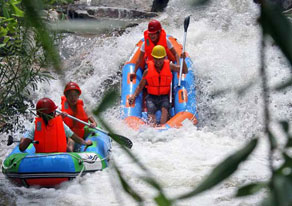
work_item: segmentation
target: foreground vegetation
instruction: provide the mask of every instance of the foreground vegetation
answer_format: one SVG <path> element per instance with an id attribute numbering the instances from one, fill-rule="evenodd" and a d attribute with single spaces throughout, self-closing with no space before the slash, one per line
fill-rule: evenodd
<path id="1" fill-rule="evenodd" d="M 0 37 L 1 41 L 0 45 L 1 51 L 0 64 L 1 68 L 0 72 L 1 90 L 0 118 L 7 120 L 16 114 L 26 112 L 28 105 L 29 89 L 36 89 L 37 82 L 47 80 L 51 77 L 45 68 L 52 66 L 56 73 L 60 73 L 61 64 L 60 59 L 54 45 L 54 41 L 41 17 L 40 12 L 43 6 L 41 1 L 35 0 L 25 0 L 21 1 L 11 0 L 8 1 L 0 0 L 0 3 L 5 6 L 1 14 Z M 260 72 L 262 92 L 261 94 L 264 104 L 263 108 L 264 130 L 265 137 L 269 140 L 270 146 L 269 158 L 271 178 L 264 182 L 252 182 L 239 188 L 236 196 L 240 197 L 243 196 L 253 195 L 262 190 L 266 190 L 266 197 L 262 200 L 262 205 L 267 206 L 287 206 L 292 205 L 292 197 L 291 193 L 292 183 L 292 160 L 290 151 L 292 146 L 292 137 L 289 120 L 282 120 L 279 122 L 286 137 L 286 144 L 282 146 L 278 144 L 277 137 L 272 132 L 270 127 L 271 123 L 269 105 L 269 97 L 271 92 L 282 92 L 291 86 L 292 82 L 292 75 L 287 82 L 279 84 L 274 88 L 269 88 L 268 83 L 269 79 L 267 78 L 265 65 L 266 61 L 265 56 L 267 37 L 271 37 L 281 50 L 288 60 L 292 69 L 292 38 L 291 23 L 282 15 L 281 10 L 267 0 L 262 0 L 260 6 L 260 12 L 259 23 L 262 29 L 261 50 L 261 63 Z M 121 145 L 125 153 L 144 171 L 144 176 L 140 179 L 152 187 L 157 191 L 157 195 L 153 200 L 160 206 L 172 205 L 184 199 L 191 198 L 210 189 L 225 180 L 237 171 L 239 165 L 243 162 L 247 160 L 249 156 L 259 144 L 259 135 L 254 133 L 254 138 L 247 143 L 244 147 L 228 157 L 215 167 L 205 179 L 191 191 L 176 197 L 169 198 L 164 192 L 163 188 L 151 174 L 151 171 L 136 158 L 128 149 Z M 101 117 L 101 112 L 112 106 L 119 95 L 114 91 L 110 91 L 105 96 L 101 104 L 94 110 L 94 114 L 108 131 L 112 131 L 106 123 Z M 133 189 L 118 166 L 113 162 L 113 166 L 124 190 L 128 194 L 140 205 L 144 204 L 144 197 Z M 281 154 L 281 166 L 274 167 L 274 155 L 276 152 Z M 207 3 L 208 1 L 201 0 L 200 3 Z M 117 140 L 114 135 L 112 139 Z"/>

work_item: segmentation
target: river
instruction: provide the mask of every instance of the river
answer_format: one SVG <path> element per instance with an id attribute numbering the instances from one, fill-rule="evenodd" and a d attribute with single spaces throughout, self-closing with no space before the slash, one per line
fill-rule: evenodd
<path id="1" fill-rule="evenodd" d="M 219 162 L 240 148 L 255 135 L 261 136 L 263 127 L 261 94 L 259 72 L 260 60 L 260 37 L 261 31 L 257 21 L 259 10 L 252 0 L 228 0 L 214 1 L 208 6 L 193 8 L 184 0 L 171 0 L 165 12 L 161 13 L 158 17 L 167 33 L 173 35 L 182 43 L 183 37 L 183 19 L 188 15 L 192 15 L 190 24 L 188 29 L 186 49 L 193 61 L 196 80 L 199 123 L 196 127 L 186 121 L 182 128 L 159 132 L 150 128 L 140 132 L 129 129 L 119 118 L 119 104 L 104 112 L 104 117 L 110 124 L 116 132 L 131 139 L 134 144 L 132 151 L 153 173 L 164 188 L 167 195 L 173 197 L 191 190 L 203 180 Z M 76 81 L 82 89 L 82 98 L 89 109 L 93 109 L 98 105 L 105 90 L 120 83 L 119 72 L 123 64 L 129 57 L 136 44 L 143 35 L 143 31 L 147 28 L 148 19 L 136 26 L 129 28 L 121 35 L 114 34 L 96 37 L 84 37 L 69 35 L 62 40 L 60 47 L 60 52 L 64 60 L 65 74 L 66 81 Z M 132 199 L 122 191 L 112 168 L 101 171 L 64 184 L 57 189 L 35 188 L 27 188 L 14 186 L 1 174 L 0 192 L 1 204 L 5 205 L 30 206 L 44 205 L 69 206 L 110 205 L 136 205 Z M 250 182 L 267 180 L 270 176 L 267 157 L 268 145 L 264 138 L 260 138 L 260 143 L 254 152 L 247 161 L 240 165 L 239 170 L 228 179 L 211 190 L 192 198 L 176 203 L 181 206 L 208 206 L 212 205 L 223 206 L 249 206 L 258 205 L 264 196 L 264 192 L 245 198 L 234 198 L 236 188 Z M 128 181 L 134 186 L 135 190 L 144 196 L 146 200 L 145 205 L 155 205 L 152 199 L 156 192 L 138 178 L 141 172 L 120 148 L 114 142 L 112 155 Z M 273 86 L 279 82 L 287 79 L 290 71 L 286 60 L 275 45 L 269 43 L 267 47 L 267 62 L 269 85 Z M 292 119 L 291 100 L 292 94 L 291 90 L 284 93 L 272 93 L 270 97 L 270 106 L 273 124 L 273 129 L 277 134 L 281 134 L 280 129 L 276 122 L 280 119 Z M 35 101 L 45 96 L 51 98 L 60 105 L 60 97 L 64 88 L 60 79 L 38 84 L 39 89 L 31 95 Z M 7 147 L 2 141 L 0 153 L 1 163 L 14 146 Z M 255 82 L 242 96 L 238 95 L 239 88 L 251 82 Z M 19 119 L 26 127 L 31 123 L 23 117 Z M 20 130 L 13 133 L 17 138 L 21 137 Z M 223 89 L 230 89 L 225 92 L 215 93 Z M 6 134 L 2 134 L 1 140 L 6 138 Z"/>

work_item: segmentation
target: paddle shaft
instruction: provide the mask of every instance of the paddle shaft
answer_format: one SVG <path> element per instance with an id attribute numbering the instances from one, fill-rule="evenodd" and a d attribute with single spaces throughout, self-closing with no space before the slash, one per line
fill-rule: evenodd
<path id="1" fill-rule="evenodd" d="M 131 140 L 126 137 L 125 137 L 121 135 L 115 134 L 111 134 L 108 132 L 97 127 L 93 128 L 109 136 L 114 135 L 114 137 L 119 139 L 119 140 L 123 142 L 126 147 L 131 148 L 133 144 Z M 66 114 L 66 116 L 81 123 L 85 125 L 90 126 L 90 124 L 75 117 L 68 114 Z M 55 111 L 58 113 L 62 113 L 61 111 L 57 110 Z"/>
<path id="2" fill-rule="evenodd" d="M 90 126 L 90 123 L 83 121 L 75 117 L 68 114 L 66 114 L 66 116 L 83 124 L 87 126 Z M 99 128 L 95 127 L 94 129 L 98 130 L 108 135 L 109 135 L 109 133 Z M 63 113 L 61 111 L 57 110 L 56 111 L 56 112 L 61 113 Z"/>
<path id="3" fill-rule="evenodd" d="M 8 146 L 14 143 L 15 142 L 20 142 L 20 140 L 14 140 L 12 136 L 10 135 L 8 138 L 7 142 L 7 146 Z M 33 144 L 37 144 L 40 142 L 38 141 L 33 140 L 32 142 Z"/>
<path id="4" fill-rule="evenodd" d="M 185 18 L 184 23 L 184 31 L 183 44 L 183 48 L 182 53 L 186 52 L 185 51 L 185 48 L 186 40 L 188 25 L 189 27 L 190 16 L 189 16 Z M 182 58 L 180 58 L 180 66 L 179 79 L 178 86 L 181 86 L 182 72 L 183 67 L 183 63 L 184 59 Z"/>

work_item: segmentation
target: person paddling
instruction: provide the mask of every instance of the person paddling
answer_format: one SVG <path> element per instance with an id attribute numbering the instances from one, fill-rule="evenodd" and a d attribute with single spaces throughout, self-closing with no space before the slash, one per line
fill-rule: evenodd
<path id="1" fill-rule="evenodd" d="M 64 90 L 64 96 L 61 97 L 61 108 L 63 120 L 68 127 L 75 133 L 80 137 L 84 139 L 85 135 L 84 124 L 81 123 L 70 118 L 65 116 L 68 114 L 81 120 L 85 122 L 91 122 L 90 125 L 91 128 L 96 128 L 97 124 L 93 117 L 88 115 L 84 108 L 84 104 L 81 98 L 80 100 L 79 98 L 81 94 L 81 90 L 78 84 L 74 82 L 70 81 L 72 82 L 67 83 Z M 68 141 L 69 147 L 74 148 L 74 142 L 73 142 L 69 139 Z"/>
<path id="2" fill-rule="evenodd" d="M 92 145 L 92 141 L 90 140 L 85 141 L 72 131 L 63 121 L 61 116 L 56 116 L 56 111 L 57 107 L 51 99 L 47 98 L 43 98 L 38 101 L 36 105 L 37 115 L 38 115 L 35 119 L 34 123 L 31 127 L 31 129 L 26 132 L 21 139 L 19 146 L 19 150 L 23 152 L 34 140 L 39 142 L 34 144 L 37 153 L 43 153 L 66 152 L 66 151 L 73 152 L 67 146 L 67 142 L 66 138 L 71 139 L 79 144 L 86 145 L 85 150 L 88 146 Z"/>
<path id="3" fill-rule="evenodd" d="M 144 71 L 142 79 L 139 84 L 133 95 L 128 98 L 129 105 L 132 105 L 139 94 L 143 89 L 146 86 L 148 94 L 146 97 L 146 104 L 149 122 L 152 127 L 156 124 L 156 119 L 155 115 L 156 111 L 161 109 L 161 117 L 160 124 L 165 124 L 168 119 L 168 111 L 170 107 L 169 99 L 169 95 L 172 78 L 172 71 L 176 72 L 180 72 L 180 66 L 172 63 L 166 58 L 167 54 L 166 49 L 160 45 L 156 45 L 153 49 L 151 54 L 154 60 L 148 60 L 147 63 L 148 68 Z M 183 58 L 183 73 L 188 73 L 188 69 L 185 60 L 186 54 L 182 52 L 181 58 Z"/>
<path id="4" fill-rule="evenodd" d="M 148 29 L 144 33 L 144 42 L 141 47 L 139 56 L 135 65 L 134 72 L 135 73 L 130 74 L 130 78 L 131 80 L 136 77 L 136 73 L 139 67 L 140 67 L 144 69 L 145 62 L 149 60 L 153 60 L 151 53 L 154 46 L 159 45 L 163 46 L 166 50 L 167 57 L 170 61 L 179 63 L 179 57 L 173 46 L 169 40 L 168 41 L 166 33 L 165 31 L 162 27 L 159 21 L 155 20 L 151 20 L 148 25 Z"/>

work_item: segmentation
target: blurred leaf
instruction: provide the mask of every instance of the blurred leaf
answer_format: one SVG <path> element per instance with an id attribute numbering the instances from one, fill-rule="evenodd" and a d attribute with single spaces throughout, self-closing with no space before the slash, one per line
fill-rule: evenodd
<path id="1" fill-rule="evenodd" d="M 1 0 L 2 5 L 1 6 L 4 17 L 9 18 L 10 18 L 10 16 L 9 12 L 7 8 L 7 4 L 2 1 Z"/>
<path id="2" fill-rule="evenodd" d="M 151 185 L 159 191 L 162 192 L 162 188 L 161 187 L 153 178 L 149 177 L 142 177 L 142 179 Z"/>
<path id="3" fill-rule="evenodd" d="M 256 80 L 252 79 L 250 80 L 248 80 L 250 81 L 241 87 L 237 88 L 237 93 L 239 96 L 243 96 L 250 88 L 256 84 Z"/>
<path id="4" fill-rule="evenodd" d="M 135 200 L 138 202 L 142 202 L 144 201 L 142 197 L 131 188 L 131 187 L 126 181 L 123 177 L 121 172 L 117 167 L 115 164 L 113 164 L 114 168 L 117 173 L 121 183 L 124 190 L 125 191 Z"/>
<path id="5" fill-rule="evenodd" d="M 240 197 L 245 196 L 252 195 L 258 192 L 262 189 L 267 187 L 267 184 L 264 182 L 259 182 L 255 183 L 252 183 L 244 186 L 238 189 L 236 196 L 236 197 Z"/>
<path id="6" fill-rule="evenodd" d="M 15 4 L 12 4 L 13 10 L 14 10 L 14 14 L 13 15 L 17 17 L 23 17 L 24 16 L 24 12 L 18 8 Z"/>
<path id="7" fill-rule="evenodd" d="M 285 82 L 276 86 L 274 89 L 274 90 L 279 91 L 280 91 L 287 88 L 288 86 L 289 88 L 292 84 L 292 78 L 289 79 Z"/>
<path id="8" fill-rule="evenodd" d="M 286 133 L 288 134 L 289 132 L 289 125 L 288 121 L 280 121 L 280 125 L 281 123 L 282 128 L 285 132 Z"/>
<path id="9" fill-rule="evenodd" d="M 275 137 L 272 132 L 268 129 L 267 133 L 268 131 L 268 137 L 270 144 L 271 150 L 273 150 L 277 147 L 277 143 Z"/>
<path id="10" fill-rule="evenodd" d="M 276 197 L 276 202 L 277 206 L 291 206 L 292 204 L 292 194 L 291 196 L 292 188 L 292 180 L 290 176 L 290 178 L 285 176 L 276 174 L 272 178 L 272 186 L 273 184 L 272 190 L 274 193 Z"/>
<path id="11" fill-rule="evenodd" d="M 103 98 L 101 103 L 99 104 L 98 108 L 96 108 L 93 112 L 93 114 L 98 115 L 102 112 L 103 112 L 107 109 L 112 106 L 117 102 L 119 95 L 117 91 L 113 89 L 114 90 L 111 90 L 107 92 L 106 93 Z"/>
<path id="12" fill-rule="evenodd" d="M 274 197 L 274 194 L 270 192 L 268 194 L 267 192 L 266 198 L 263 200 L 262 205 L 263 206 L 278 206 L 276 203 L 276 201 Z"/>
<path id="13" fill-rule="evenodd" d="M 161 206 L 168 206 L 172 205 L 172 201 L 167 198 L 164 193 L 162 188 L 154 178 L 151 178 L 150 176 L 148 177 L 142 177 L 142 179 L 155 188 L 159 191 L 159 195 L 156 197 L 155 198 L 156 203 Z"/>
<path id="14" fill-rule="evenodd" d="M 192 2 L 192 6 L 201 6 L 206 4 L 210 2 L 210 0 L 192 0 L 193 4 Z"/>
<path id="15" fill-rule="evenodd" d="M 164 196 L 165 195 L 161 193 L 156 197 L 154 199 L 158 206 L 171 206 L 172 204 L 172 202 Z"/>
<path id="16" fill-rule="evenodd" d="M 282 165 L 274 172 L 280 175 L 292 175 L 292 158 L 284 152 L 283 154 L 282 154 L 284 158 L 284 163 L 283 161 Z M 289 172 L 288 173 L 288 174 L 285 173 Z"/>
<path id="17" fill-rule="evenodd" d="M 292 33 L 291 24 L 289 20 L 282 13 L 281 9 L 274 4 L 269 1 L 262 1 L 261 6 L 261 13 L 260 22 L 262 26 L 263 30 L 264 33 L 270 35 L 278 45 L 290 63 L 291 66 L 292 64 L 292 37 L 291 39 Z M 292 67 L 289 68 L 292 70 Z"/>
<path id="18" fill-rule="evenodd" d="M 288 139 L 286 145 L 285 146 L 286 148 L 291 147 L 292 147 L 292 137 L 288 137 L 290 138 Z"/>
<path id="19" fill-rule="evenodd" d="M 258 140 L 257 139 L 253 139 L 243 148 L 228 157 L 222 162 L 214 168 L 210 175 L 208 175 L 202 183 L 196 188 L 192 191 L 177 198 L 178 199 L 184 199 L 189 198 L 202 192 L 209 189 L 218 184 L 236 171 L 240 163 L 246 160 L 251 153 L 255 148 L 257 144 Z"/>

